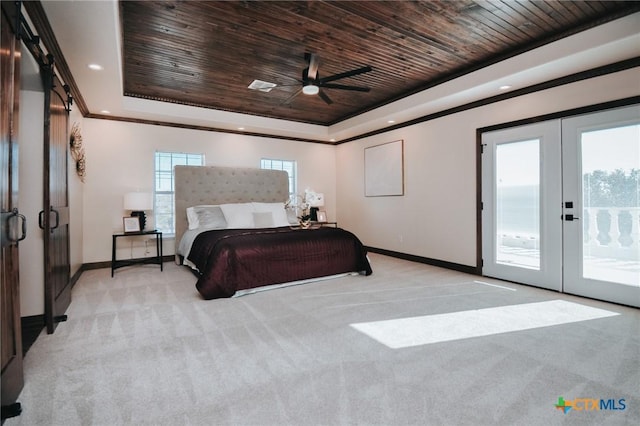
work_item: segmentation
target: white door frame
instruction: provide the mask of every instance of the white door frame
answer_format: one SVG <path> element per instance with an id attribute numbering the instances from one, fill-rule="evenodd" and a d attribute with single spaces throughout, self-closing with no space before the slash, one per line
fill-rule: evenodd
<path id="1" fill-rule="evenodd" d="M 581 155 L 579 138 L 582 131 L 616 127 L 640 122 L 640 104 L 576 116 L 480 133 L 483 149 L 481 162 L 482 224 L 482 274 L 487 276 L 627 305 L 640 307 L 640 279 L 637 286 L 583 278 L 583 225 L 580 219 L 583 211 Z M 496 262 L 496 165 L 496 146 L 525 140 L 540 139 L 540 269 L 525 268 Z M 569 213 L 579 220 L 565 221 Z M 572 207 L 567 207 L 566 201 L 574 202 Z"/>
<path id="2" fill-rule="evenodd" d="M 582 197 L 582 167 L 581 134 L 585 132 L 637 124 L 640 120 L 640 105 L 599 112 L 573 117 L 563 120 L 562 130 L 563 148 L 563 194 L 575 194 L 575 199 L 569 199 L 566 195 L 564 201 L 574 201 L 574 209 L 565 209 L 564 214 L 573 214 L 578 220 L 564 221 L 563 232 L 564 249 L 563 256 L 565 263 L 563 278 L 565 292 L 633 306 L 640 307 L 640 275 L 636 286 L 583 277 L 584 243 L 584 205 Z M 617 245 L 617 241 L 613 241 L 609 244 Z M 635 223 L 636 230 L 640 223 Z"/>
<path id="3" fill-rule="evenodd" d="M 561 204 L 560 169 L 561 161 L 560 132 L 560 120 L 554 120 L 489 132 L 482 134 L 483 151 L 482 156 L 482 192 L 483 196 L 482 223 L 482 256 L 483 262 L 482 271 L 483 275 L 514 281 L 558 291 L 562 290 L 562 273 Z M 540 210 L 540 269 L 526 268 L 500 263 L 496 260 L 497 246 L 497 237 L 496 210 L 497 206 L 496 187 L 496 157 L 497 147 L 504 144 L 533 140 L 539 140 Z"/>

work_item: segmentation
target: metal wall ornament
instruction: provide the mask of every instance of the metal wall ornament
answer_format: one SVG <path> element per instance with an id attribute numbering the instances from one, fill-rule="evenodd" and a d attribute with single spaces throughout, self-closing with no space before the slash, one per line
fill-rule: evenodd
<path id="1" fill-rule="evenodd" d="M 86 174 L 86 161 L 81 132 L 78 123 L 74 123 L 71 130 L 70 137 L 70 150 L 71 156 L 75 163 L 76 172 L 82 182 L 84 183 Z"/>

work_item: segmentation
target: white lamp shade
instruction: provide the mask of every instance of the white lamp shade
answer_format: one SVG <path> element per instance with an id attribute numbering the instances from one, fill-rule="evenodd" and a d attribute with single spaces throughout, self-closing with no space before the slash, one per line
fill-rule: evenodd
<path id="1" fill-rule="evenodd" d="M 152 210 L 153 206 L 152 199 L 152 194 L 143 192 L 131 192 L 125 194 L 124 199 L 124 209 L 126 210 L 137 211 Z"/>

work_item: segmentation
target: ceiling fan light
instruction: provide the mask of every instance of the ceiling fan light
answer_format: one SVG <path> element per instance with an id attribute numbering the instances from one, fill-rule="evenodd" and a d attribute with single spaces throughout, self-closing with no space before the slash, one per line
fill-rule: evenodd
<path id="1" fill-rule="evenodd" d="M 306 95 L 317 95 L 319 92 L 319 87 L 313 84 L 308 84 L 303 87 L 302 92 Z"/>

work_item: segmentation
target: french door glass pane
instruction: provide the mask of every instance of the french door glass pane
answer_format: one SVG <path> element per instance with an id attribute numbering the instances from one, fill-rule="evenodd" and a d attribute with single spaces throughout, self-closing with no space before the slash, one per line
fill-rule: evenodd
<path id="1" fill-rule="evenodd" d="M 533 139 L 524 141 L 500 144 L 496 148 L 496 262 L 516 266 L 540 270 L 540 139 Z"/>
<path id="2" fill-rule="evenodd" d="M 585 132 L 581 134 L 582 171 L 583 223 L 583 277 L 635 286 L 640 286 L 640 202 L 640 124 Z"/>

